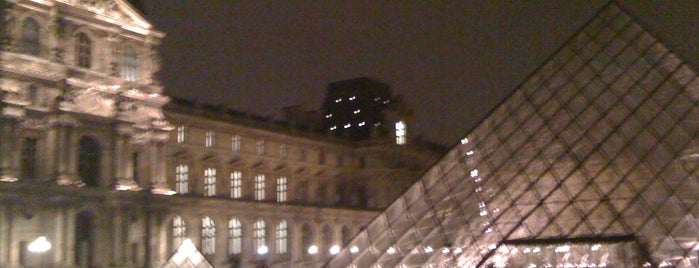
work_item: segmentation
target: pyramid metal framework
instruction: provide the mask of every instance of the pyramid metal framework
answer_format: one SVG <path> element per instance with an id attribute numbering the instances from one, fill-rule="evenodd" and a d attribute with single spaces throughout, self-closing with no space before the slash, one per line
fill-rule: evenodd
<path id="1" fill-rule="evenodd" d="M 615 4 L 607 5 L 480 123 L 449 153 L 370 224 L 326 265 L 333 267 L 698 267 L 699 233 L 699 148 L 696 143 L 699 129 L 699 81 L 694 70 L 661 44 Z"/>

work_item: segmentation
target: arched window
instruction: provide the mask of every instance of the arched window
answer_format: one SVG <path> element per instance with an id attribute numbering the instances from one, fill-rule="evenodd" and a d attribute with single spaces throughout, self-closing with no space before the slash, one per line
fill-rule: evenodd
<path id="1" fill-rule="evenodd" d="M 180 194 L 187 194 L 188 192 L 188 181 L 189 183 L 188 174 L 189 174 L 188 167 L 187 165 L 178 165 L 177 167 L 176 165 L 175 176 L 175 181 L 176 183 L 175 188 L 176 192 Z"/>
<path id="2" fill-rule="evenodd" d="M 255 200 L 264 200 L 265 198 L 265 175 L 261 174 L 259 174 L 255 176 Z"/>
<path id="3" fill-rule="evenodd" d="M 396 144 L 399 145 L 404 145 L 407 143 L 406 132 L 406 125 L 403 121 L 399 121 L 395 123 L 395 128 Z"/>
<path id="4" fill-rule="evenodd" d="M 33 18 L 28 18 L 23 21 L 22 28 L 21 38 L 19 44 L 22 52 L 32 55 L 38 56 L 41 50 L 40 39 L 40 26 Z"/>
<path id="5" fill-rule="evenodd" d="M 232 150 L 236 152 L 241 152 L 242 140 L 241 136 L 237 135 L 234 135 L 231 140 L 231 144 Z"/>
<path id="6" fill-rule="evenodd" d="M 184 221 L 180 216 L 176 216 L 173 220 L 172 233 L 172 241 L 173 251 L 179 247 L 184 240 L 186 235 L 186 226 Z"/>
<path id="7" fill-rule="evenodd" d="M 208 217 L 204 217 L 202 220 L 202 254 L 207 255 L 211 255 L 215 254 L 215 233 L 216 231 L 214 221 Z"/>
<path id="8" fill-rule="evenodd" d="M 256 251 L 260 251 L 259 250 L 262 246 L 266 246 L 265 241 L 266 238 L 265 223 L 263 220 L 259 220 L 254 223 L 253 228 L 253 237 L 254 247 Z"/>
<path id="9" fill-rule="evenodd" d="M 277 178 L 277 202 L 286 202 L 287 200 L 287 178 L 282 176 Z"/>
<path id="10" fill-rule="evenodd" d="M 322 231 L 322 235 L 323 251 L 324 253 L 328 253 L 330 249 L 333 245 L 333 239 L 332 230 L 330 226 L 329 225 L 325 225 Z"/>
<path id="11" fill-rule="evenodd" d="M 276 245 L 277 253 L 279 254 L 283 254 L 287 253 L 288 249 L 287 247 L 288 241 L 287 236 L 288 238 L 288 230 L 287 223 L 286 221 L 282 221 L 277 225 L 276 232 Z"/>
<path id="12" fill-rule="evenodd" d="M 137 81 L 138 77 L 138 55 L 135 49 L 129 45 L 124 48 L 124 52 L 122 62 L 122 74 L 124 79 L 128 81 Z"/>
<path id="13" fill-rule="evenodd" d="M 352 234 L 350 230 L 347 226 L 343 226 L 342 229 L 342 240 L 343 246 L 345 246 L 349 243 L 352 238 Z"/>
<path id="14" fill-rule="evenodd" d="M 82 137 L 79 142 L 79 153 L 78 172 L 80 178 L 87 187 L 97 187 L 99 184 L 100 171 L 101 165 L 100 166 L 101 158 L 100 153 L 101 151 L 99 143 L 90 137 Z"/>
<path id="15" fill-rule="evenodd" d="M 311 228 L 307 223 L 302 226 L 301 233 L 301 245 L 302 249 L 305 254 L 309 254 L 308 250 L 312 245 L 313 247 L 313 233 Z"/>
<path id="16" fill-rule="evenodd" d="M 240 254 L 242 251 L 242 226 L 239 220 L 234 218 L 234 219 L 229 220 L 228 226 L 229 230 L 229 240 L 228 253 L 232 255 L 233 254 Z"/>
<path id="17" fill-rule="evenodd" d="M 21 167 L 23 178 L 29 180 L 33 180 L 37 178 L 37 158 L 38 154 L 37 145 L 37 139 L 32 137 L 28 137 L 23 140 L 22 146 L 21 163 Z"/>
<path id="18" fill-rule="evenodd" d="M 208 168 L 205 170 L 204 179 L 205 179 L 204 184 L 204 195 L 207 196 L 215 196 L 216 194 L 216 169 L 212 168 Z"/>
<path id="19" fill-rule="evenodd" d="M 76 46 L 76 55 L 77 59 L 76 60 L 79 67 L 87 68 L 91 68 L 91 60 L 92 42 L 90 38 L 84 33 L 80 33 L 77 35 Z"/>
<path id="20" fill-rule="evenodd" d="M 237 199 L 242 197 L 242 172 L 240 171 L 233 171 L 230 176 L 231 198 L 233 198 Z"/>

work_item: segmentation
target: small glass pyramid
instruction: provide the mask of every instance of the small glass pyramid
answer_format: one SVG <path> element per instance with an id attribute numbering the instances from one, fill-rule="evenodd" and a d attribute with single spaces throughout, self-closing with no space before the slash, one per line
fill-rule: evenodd
<path id="1" fill-rule="evenodd" d="M 161 266 L 164 268 L 213 268 L 213 267 L 200 252 L 193 243 L 190 239 L 185 239 L 165 265 Z"/>
<path id="2" fill-rule="evenodd" d="M 699 245 L 699 150 L 697 136 L 699 129 L 699 81 L 694 70 L 635 22 L 615 4 L 606 6 L 480 123 L 454 148 L 416 183 L 374 220 L 325 266 L 332 267 L 698 267 Z"/>

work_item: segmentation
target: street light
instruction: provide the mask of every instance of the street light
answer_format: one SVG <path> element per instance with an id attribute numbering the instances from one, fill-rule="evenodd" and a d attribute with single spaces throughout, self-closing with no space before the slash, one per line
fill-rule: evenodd
<path id="1" fill-rule="evenodd" d="M 26 248 L 30 251 L 29 252 L 39 255 L 41 262 L 41 267 L 44 267 L 44 257 L 43 253 L 45 253 L 51 249 L 53 245 L 49 242 L 45 236 L 40 236 L 29 244 Z"/>

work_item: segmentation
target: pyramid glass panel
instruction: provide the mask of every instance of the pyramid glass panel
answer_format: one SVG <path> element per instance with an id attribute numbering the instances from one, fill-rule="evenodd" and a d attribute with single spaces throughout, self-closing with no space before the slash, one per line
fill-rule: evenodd
<path id="1" fill-rule="evenodd" d="M 379 216 L 326 266 L 334 267 L 699 267 L 699 140 L 699 81 L 694 70 L 675 55 L 616 5 L 608 4 L 485 119 L 383 214 Z"/>

